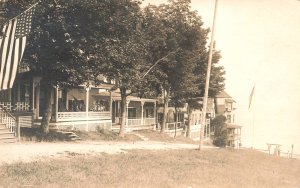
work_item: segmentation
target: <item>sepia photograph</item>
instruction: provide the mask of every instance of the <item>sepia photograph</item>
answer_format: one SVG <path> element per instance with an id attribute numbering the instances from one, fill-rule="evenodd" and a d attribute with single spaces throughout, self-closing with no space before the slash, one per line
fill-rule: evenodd
<path id="1" fill-rule="evenodd" d="M 86 0 L 0 0 L 0 188 L 29 187 L 70 187 L 175 188 L 240 188 L 300 188 L 300 4 L 300 0 Z"/>

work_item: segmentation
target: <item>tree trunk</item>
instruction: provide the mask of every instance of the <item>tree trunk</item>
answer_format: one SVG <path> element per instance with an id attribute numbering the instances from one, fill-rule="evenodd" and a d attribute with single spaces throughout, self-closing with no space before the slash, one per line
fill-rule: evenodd
<path id="1" fill-rule="evenodd" d="M 122 139 L 125 135 L 126 118 L 127 109 L 126 108 L 126 90 L 125 88 L 121 88 L 120 90 L 121 94 L 121 121 L 120 126 L 119 137 L 122 137 Z"/>
<path id="2" fill-rule="evenodd" d="M 168 104 L 169 100 L 169 88 L 167 88 L 164 92 L 164 101 L 163 116 L 161 128 L 161 134 L 164 135 L 165 131 L 165 129 L 167 121 Z"/>
<path id="3" fill-rule="evenodd" d="M 190 138 L 191 136 L 191 127 L 192 121 L 191 123 L 192 119 L 192 109 L 189 105 L 188 107 L 188 122 L 186 134 L 186 137 Z"/>
<path id="4" fill-rule="evenodd" d="M 45 109 L 42 110 L 44 110 L 41 124 L 40 128 L 43 133 L 49 133 L 49 127 L 50 121 L 52 114 L 52 104 L 54 92 L 53 94 L 53 88 L 50 81 L 47 81 L 46 83 L 45 92 L 46 94 Z"/>

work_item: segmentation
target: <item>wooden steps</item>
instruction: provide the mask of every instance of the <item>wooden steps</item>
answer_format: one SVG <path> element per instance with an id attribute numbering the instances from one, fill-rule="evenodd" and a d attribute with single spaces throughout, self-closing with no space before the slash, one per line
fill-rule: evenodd
<path id="1" fill-rule="evenodd" d="M 17 138 L 16 138 L 14 133 L 10 131 L 10 129 L 5 127 L 7 126 L 4 123 L 0 123 L 0 143 L 13 143 L 17 141 Z"/>

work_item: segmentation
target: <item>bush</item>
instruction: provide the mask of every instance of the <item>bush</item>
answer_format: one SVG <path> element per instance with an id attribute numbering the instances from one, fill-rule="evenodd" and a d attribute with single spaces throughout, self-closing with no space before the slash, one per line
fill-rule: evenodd
<path id="1" fill-rule="evenodd" d="M 226 123 L 226 117 L 222 115 L 221 116 L 217 116 L 212 120 L 211 124 L 212 128 L 213 126 L 215 131 L 214 134 L 213 143 L 215 146 L 222 147 L 226 147 L 227 141 L 227 131 L 225 121 Z"/>
<path id="2" fill-rule="evenodd" d="M 69 141 L 69 138 L 65 135 L 59 132 L 58 132 L 51 130 L 50 130 L 48 134 L 44 133 L 41 132 L 40 129 L 36 128 L 33 128 L 21 127 L 21 139 L 24 141 L 36 141 L 40 142 L 44 141 L 48 142 L 61 141 Z"/>

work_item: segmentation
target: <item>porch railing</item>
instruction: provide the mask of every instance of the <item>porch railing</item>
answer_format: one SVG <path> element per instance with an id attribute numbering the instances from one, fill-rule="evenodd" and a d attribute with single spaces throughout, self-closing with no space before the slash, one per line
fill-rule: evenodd
<path id="1" fill-rule="evenodd" d="M 17 102 L 13 104 L 10 102 L 0 102 L 0 108 L 5 109 L 8 111 L 30 111 L 30 104 L 27 102 Z"/>
<path id="2" fill-rule="evenodd" d="M 137 126 L 142 125 L 142 123 L 141 119 L 128 119 L 127 122 L 128 124 L 126 125 L 131 126 Z"/>
<path id="3" fill-rule="evenodd" d="M 144 125 L 149 125 L 156 124 L 156 119 L 154 118 L 144 118 Z"/>
<path id="4" fill-rule="evenodd" d="M 155 118 L 144 118 L 142 123 L 142 119 L 128 119 L 128 126 L 139 126 L 148 125 L 152 125 L 156 123 Z"/>
<path id="5" fill-rule="evenodd" d="M 57 122 L 68 121 L 72 121 L 89 120 L 104 120 L 111 119 L 111 116 L 109 111 L 107 112 L 88 112 L 88 118 L 86 112 L 58 112 L 57 118 Z"/>
<path id="6" fill-rule="evenodd" d="M 3 122 L 6 126 L 6 128 L 9 128 L 11 132 L 15 132 L 13 133 L 17 132 L 15 131 L 17 123 L 16 118 L 5 109 L 4 109 L 0 107 L 0 120 L 2 124 Z"/>
<path id="7" fill-rule="evenodd" d="M 176 122 L 168 122 L 170 123 L 166 123 L 166 130 L 175 129 Z M 177 128 L 182 127 L 183 123 L 184 122 L 177 122 Z"/>

